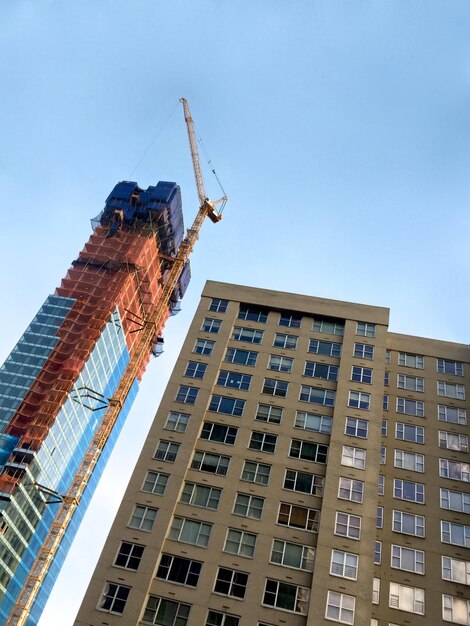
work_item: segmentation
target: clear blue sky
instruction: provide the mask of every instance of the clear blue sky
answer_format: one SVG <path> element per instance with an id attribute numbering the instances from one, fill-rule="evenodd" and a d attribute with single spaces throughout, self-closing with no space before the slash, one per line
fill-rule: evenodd
<path id="1" fill-rule="evenodd" d="M 99 212 L 110 190 L 118 180 L 133 179 L 145 187 L 159 180 L 175 180 L 182 187 L 187 226 L 196 213 L 197 201 L 179 96 L 185 96 L 230 200 L 220 225 L 206 224 L 192 260 L 193 279 L 181 314 L 166 328 L 166 354 L 151 365 L 138 400 L 40 626 L 67 626 L 72 623 L 122 493 L 207 278 L 391 307 L 391 330 L 468 343 L 469 296 L 470 114 L 470 1 L 461 0 L 174 0 L 170 3 L 157 0 L 47 0 L 0 2 L 0 76 L 3 89 L 0 101 L 1 267 L 2 292 L 0 358 L 4 359 L 44 299 L 54 289 L 90 233 L 89 219 Z M 212 198 L 220 195 L 206 168 L 207 187 Z M 135 168 L 170 113 L 174 113 L 140 164 Z"/>

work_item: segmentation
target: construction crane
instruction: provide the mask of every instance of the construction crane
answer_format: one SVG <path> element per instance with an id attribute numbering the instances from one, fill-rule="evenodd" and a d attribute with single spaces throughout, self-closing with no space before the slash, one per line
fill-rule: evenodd
<path id="1" fill-rule="evenodd" d="M 152 307 L 145 320 L 134 352 L 119 382 L 113 397 L 109 399 L 108 407 L 94 435 L 66 494 L 61 497 L 61 501 L 53 522 L 13 606 L 5 626 L 24 626 L 74 513 L 78 506 L 94 469 L 107 442 L 121 410 L 134 382 L 150 351 L 156 334 L 163 325 L 171 297 L 197 240 L 203 223 L 206 217 L 216 224 L 222 217 L 215 207 L 220 204 L 225 205 L 227 199 L 225 195 L 214 203 L 206 197 L 199 157 L 196 134 L 187 99 L 181 98 L 183 104 L 200 207 L 192 225 L 181 244 L 168 272 L 159 301 Z"/>

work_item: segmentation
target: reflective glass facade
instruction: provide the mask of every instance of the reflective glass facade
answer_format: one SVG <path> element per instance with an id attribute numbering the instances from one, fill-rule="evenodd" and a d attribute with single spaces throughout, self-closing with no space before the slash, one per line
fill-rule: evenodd
<path id="1" fill-rule="evenodd" d="M 9 470 L 20 476 L 19 487 L 13 495 L 0 494 L 0 510 L 2 514 L 2 531 L 0 535 L 0 622 L 6 619 L 53 520 L 58 505 L 57 500 L 50 492 L 65 494 L 106 408 L 106 399 L 112 396 L 130 358 L 117 308 L 107 323 L 40 448 L 37 452 L 15 447 L 17 442 L 11 435 L 3 436 L 4 462 L 8 459 Z M 73 299 L 51 296 L 47 300 L 7 360 L 1 371 L 0 397 L 5 410 L 3 423 L 8 424 L 9 413 L 15 411 L 57 341 L 57 330 L 73 304 Z M 34 606 L 27 624 L 36 624 L 110 453 L 137 391 L 138 384 L 135 382 L 111 436 L 92 476 Z M 12 451 L 16 462 L 12 463 Z"/>

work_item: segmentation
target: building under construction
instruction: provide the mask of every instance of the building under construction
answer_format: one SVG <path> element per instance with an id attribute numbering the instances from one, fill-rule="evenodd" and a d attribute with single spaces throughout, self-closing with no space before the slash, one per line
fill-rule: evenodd
<path id="1" fill-rule="evenodd" d="M 139 380 L 151 355 L 161 352 L 162 328 L 168 316 L 175 312 L 189 282 L 190 274 L 187 257 L 177 271 L 177 276 L 168 289 L 167 278 L 174 270 L 177 253 L 184 236 L 180 187 L 174 183 L 162 182 L 143 191 L 135 182 L 120 182 L 112 191 L 100 216 L 93 221 L 94 232 L 54 294 L 48 297 L 0 369 L 0 623 L 5 623 L 28 576 L 67 492 L 136 350 L 142 352 L 137 371 L 133 372 L 129 390 L 117 411 L 117 419 L 88 480 L 81 499 L 33 603 L 27 623 L 36 624 L 117 436 L 137 392 Z M 157 307 L 159 314 L 148 341 L 142 347 L 141 336 L 149 316 Z"/>

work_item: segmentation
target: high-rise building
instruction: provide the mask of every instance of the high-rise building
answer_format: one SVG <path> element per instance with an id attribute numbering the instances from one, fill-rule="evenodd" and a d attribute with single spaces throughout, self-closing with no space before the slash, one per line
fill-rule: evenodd
<path id="1" fill-rule="evenodd" d="M 45 537 L 50 529 L 58 506 L 67 491 L 126 368 L 139 343 L 139 331 L 145 324 L 147 312 L 158 304 L 165 282 L 165 275 L 184 235 L 180 188 L 174 183 L 161 182 L 143 191 L 133 182 L 121 182 L 112 191 L 100 216 L 93 221 L 94 232 L 54 294 L 48 297 L 0 369 L 0 623 L 5 623 Z M 168 316 L 174 311 L 189 282 L 189 266 L 186 266 L 163 314 L 161 326 L 155 329 L 154 344 L 144 356 L 144 363 L 128 394 L 111 435 L 102 453 L 30 614 L 28 624 L 36 624 L 110 452 L 136 394 L 140 377 L 151 354 L 161 351 L 162 327 Z"/>
<path id="2" fill-rule="evenodd" d="M 156 624 L 162 626 L 313 626 L 335 623 L 362 626 L 470 624 L 470 475 L 466 389 L 470 365 L 470 346 L 388 332 L 389 309 L 213 282 L 208 282 L 157 414 L 75 622 L 76 626 Z"/>

